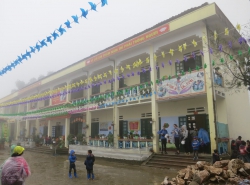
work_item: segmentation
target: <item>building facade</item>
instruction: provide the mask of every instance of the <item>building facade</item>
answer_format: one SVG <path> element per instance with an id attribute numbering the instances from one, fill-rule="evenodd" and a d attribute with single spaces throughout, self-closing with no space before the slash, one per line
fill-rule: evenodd
<path id="1" fill-rule="evenodd" d="M 223 76 L 214 72 L 214 68 L 211 64 L 214 57 L 207 51 L 207 43 L 205 39 L 209 34 L 209 30 L 224 30 L 226 26 L 233 29 L 233 26 L 224 15 L 215 3 L 203 5 L 189 10 L 158 24 L 153 27 L 104 50 L 71 65 L 0 100 L 2 117 L 11 119 L 12 135 L 18 140 L 23 134 L 27 137 L 35 133 L 56 137 L 84 134 L 87 142 L 90 146 L 109 147 L 108 141 L 103 137 L 113 133 L 114 139 L 114 148 L 152 148 L 155 152 L 159 151 L 159 137 L 156 132 L 165 124 L 169 134 L 173 129 L 173 124 L 180 126 L 187 125 L 188 129 L 203 128 L 209 133 L 211 144 L 208 150 L 217 148 L 215 137 L 226 137 L 235 138 L 240 134 L 243 138 L 249 136 L 243 128 L 247 126 L 248 121 L 247 117 L 250 111 L 248 91 L 231 95 L 223 89 Z M 168 147 L 172 147 L 171 134 Z M 64 146 L 68 146 L 67 138 Z M 128 139 L 133 133 L 133 138 Z M 237 108 L 242 106 L 242 110 Z"/>

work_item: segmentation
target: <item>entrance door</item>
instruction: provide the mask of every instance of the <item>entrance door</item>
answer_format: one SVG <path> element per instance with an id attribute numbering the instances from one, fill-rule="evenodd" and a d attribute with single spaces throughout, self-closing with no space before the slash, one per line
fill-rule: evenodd
<path id="1" fill-rule="evenodd" d="M 82 127 L 83 123 L 81 122 L 77 122 L 70 124 L 70 134 L 73 134 L 75 136 L 79 134 L 82 134 Z"/>
<path id="2" fill-rule="evenodd" d="M 206 114 L 199 114 L 195 115 L 187 115 L 187 129 L 190 130 L 194 130 L 195 128 L 199 129 L 201 128 L 206 129 Z"/>
<path id="3" fill-rule="evenodd" d="M 48 126 L 44 126 L 43 129 L 43 135 L 46 136 L 48 135 Z"/>
<path id="4" fill-rule="evenodd" d="M 55 126 L 55 137 L 57 138 L 61 136 L 62 136 L 63 130 L 63 126 L 57 125 L 59 126 Z"/>
<path id="5" fill-rule="evenodd" d="M 142 137 L 146 137 L 147 139 L 151 139 L 150 138 L 152 134 L 152 124 L 149 122 L 153 120 L 150 118 L 148 119 L 141 119 L 141 135 Z"/>
<path id="6" fill-rule="evenodd" d="M 119 134 L 121 138 L 126 137 L 127 137 L 128 133 L 128 121 L 119 121 Z"/>
<path id="7" fill-rule="evenodd" d="M 99 135 L 99 122 L 93 122 L 95 123 L 91 123 L 91 138 L 93 138 L 98 135 Z"/>

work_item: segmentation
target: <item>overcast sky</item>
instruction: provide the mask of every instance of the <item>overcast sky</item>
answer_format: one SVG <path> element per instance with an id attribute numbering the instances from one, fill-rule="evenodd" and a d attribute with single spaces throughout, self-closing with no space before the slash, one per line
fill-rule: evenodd
<path id="1" fill-rule="evenodd" d="M 218 0 L 214 1 L 196 0 L 177 0 L 173 1 L 167 0 L 108 0 L 108 6 L 103 7 L 97 6 L 98 12 L 89 12 L 88 19 L 80 19 L 78 24 L 72 24 L 72 28 L 47 47 L 42 48 L 40 52 L 32 55 L 32 58 L 20 65 L 0 78 L 1 89 L 0 92 L 0 98 L 10 94 L 11 90 L 16 88 L 15 83 L 18 79 L 27 82 L 33 77 L 37 78 L 41 74 L 46 75 L 48 71 L 57 71 L 88 56 L 154 25 L 162 21 L 178 14 L 190 8 L 198 6 L 206 2 L 216 2 L 224 13 L 235 26 L 238 23 L 243 24 L 250 21 L 250 0 Z M 80 8 L 89 9 L 89 0 L 0 0 L 0 70 L 14 60 L 22 53 L 24 54 L 26 50 L 30 46 L 34 46 L 38 41 L 44 39 L 68 19 L 72 21 L 71 15 L 81 15 Z M 101 0 L 92 0 L 92 2 L 98 3 Z"/>

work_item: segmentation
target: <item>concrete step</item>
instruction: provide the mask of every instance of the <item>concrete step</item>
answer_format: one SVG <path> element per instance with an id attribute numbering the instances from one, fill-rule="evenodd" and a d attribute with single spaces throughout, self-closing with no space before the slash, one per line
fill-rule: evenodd
<path id="1" fill-rule="evenodd" d="M 54 154 L 55 150 L 45 146 L 41 146 L 41 147 L 28 148 L 25 150 L 32 152 L 38 153 L 49 154 Z M 67 148 L 57 148 L 56 153 L 57 154 L 68 155 L 68 153 L 69 153 Z"/>
<path id="2" fill-rule="evenodd" d="M 195 165 L 197 161 L 193 161 L 193 154 L 187 155 L 184 154 L 176 155 L 172 152 L 168 154 L 163 154 L 159 153 L 153 154 L 144 164 L 145 166 L 152 167 L 161 168 L 176 169 L 180 169 L 185 168 L 190 165 Z M 209 155 L 201 155 L 198 160 L 201 161 L 205 161 L 210 162 L 211 160 L 211 156 Z"/>
<path id="3" fill-rule="evenodd" d="M 178 160 L 170 158 L 165 159 L 157 158 L 154 157 L 149 161 L 162 162 L 170 163 L 175 162 L 173 163 L 177 162 L 176 163 L 182 162 L 180 163 L 193 163 L 193 158 L 185 159 Z"/>

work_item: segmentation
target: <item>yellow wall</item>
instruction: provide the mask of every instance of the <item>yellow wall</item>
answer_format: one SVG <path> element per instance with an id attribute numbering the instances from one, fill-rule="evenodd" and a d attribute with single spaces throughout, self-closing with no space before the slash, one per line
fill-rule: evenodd
<path id="1" fill-rule="evenodd" d="M 92 112 L 91 117 L 91 119 L 98 118 L 99 118 L 99 122 L 113 121 L 113 110 L 111 109 L 107 110 L 96 111 Z"/>

